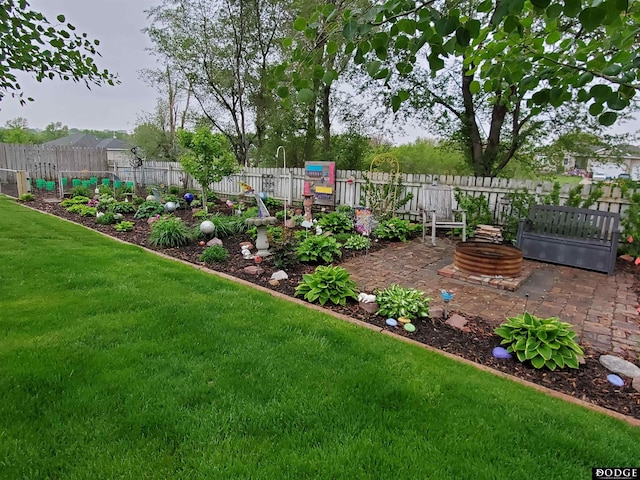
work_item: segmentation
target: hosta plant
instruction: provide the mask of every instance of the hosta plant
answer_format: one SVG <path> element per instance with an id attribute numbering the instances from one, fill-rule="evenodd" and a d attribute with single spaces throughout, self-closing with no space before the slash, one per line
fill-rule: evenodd
<path id="1" fill-rule="evenodd" d="M 524 314 L 510 318 L 494 331 L 502 338 L 501 345 L 508 345 L 507 351 L 516 355 L 519 361 L 523 362 L 528 361 L 537 369 L 545 367 L 553 371 L 557 368 L 569 367 L 577 369 L 579 365 L 578 357 L 585 354 L 574 338 L 576 334 L 571 328 L 571 324 L 560 321 L 557 317 L 545 318 L 539 318 L 526 312 Z"/>
<path id="2" fill-rule="evenodd" d="M 332 212 L 321 217 L 318 221 L 317 225 L 321 227 L 323 231 L 329 231 L 335 234 L 352 232 L 354 228 L 353 222 L 350 216 L 342 213 Z"/>
<path id="3" fill-rule="evenodd" d="M 123 221 L 114 225 L 114 229 L 118 232 L 128 232 L 133 230 L 135 225 L 135 223 L 131 221 Z"/>
<path id="4" fill-rule="evenodd" d="M 77 204 L 85 205 L 89 202 L 90 198 L 86 196 L 76 196 L 71 198 L 67 198 L 61 201 L 60 204 L 63 207 L 67 208 L 73 205 L 79 205 Z"/>
<path id="5" fill-rule="evenodd" d="M 413 319 L 429 316 L 429 306 L 431 298 L 425 296 L 425 292 L 411 288 L 407 288 L 394 284 L 384 289 L 376 292 L 376 301 L 379 307 L 376 313 L 383 316 L 393 318 L 406 317 Z"/>
<path id="6" fill-rule="evenodd" d="M 344 243 L 344 249 L 354 250 L 358 251 L 370 248 L 371 242 L 369 238 L 361 235 L 350 235 Z"/>
<path id="7" fill-rule="evenodd" d="M 160 203 L 153 201 L 146 201 L 140 205 L 134 217 L 135 219 L 149 218 L 153 217 L 157 215 L 162 215 L 164 212 L 164 206 Z"/>
<path id="8" fill-rule="evenodd" d="M 33 194 L 29 193 L 27 193 L 20 195 L 18 198 L 19 201 L 24 202 L 28 202 L 33 201 L 35 200 L 35 196 Z"/>
<path id="9" fill-rule="evenodd" d="M 151 245 L 165 247 L 177 247 L 187 244 L 191 238 L 190 230 L 181 219 L 170 215 L 166 215 L 152 223 L 149 241 Z"/>
<path id="10" fill-rule="evenodd" d="M 98 214 L 97 213 L 95 222 L 98 224 L 106 225 L 110 225 L 116 223 L 116 221 L 115 214 L 111 212 L 106 212 L 102 214 Z"/>
<path id="11" fill-rule="evenodd" d="M 128 214 L 136 212 L 136 207 L 132 203 L 128 202 L 116 202 L 108 206 L 108 211 L 109 211 L 115 214 Z"/>
<path id="12" fill-rule="evenodd" d="M 318 266 L 313 274 L 307 274 L 303 275 L 303 279 L 296 288 L 295 293 L 296 296 L 302 295 L 307 301 L 312 302 L 318 301 L 323 306 L 328 300 L 335 304 L 345 305 L 348 298 L 357 299 L 356 286 L 355 282 L 351 280 L 348 272 L 343 267 L 327 266 Z"/>
<path id="13" fill-rule="evenodd" d="M 377 238 L 391 240 L 398 240 L 405 242 L 412 233 L 412 229 L 408 220 L 403 220 L 395 217 L 388 220 L 384 221 L 375 229 L 373 233 Z"/>
<path id="14" fill-rule="evenodd" d="M 332 237 L 322 235 L 320 236 L 311 236 L 301 242 L 296 249 L 296 254 L 301 262 L 316 263 L 322 263 L 329 264 L 333 262 L 336 257 L 339 258 L 343 255 L 340 249 L 341 245 Z"/>

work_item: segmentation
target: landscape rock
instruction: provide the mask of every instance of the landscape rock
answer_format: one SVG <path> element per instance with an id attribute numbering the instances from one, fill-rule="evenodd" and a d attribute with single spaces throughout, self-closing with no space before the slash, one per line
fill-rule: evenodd
<path id="1" fill-rule="evenodd" d="M 377 303 L 375 302 L 366 302 L 360 301 L 359 304 L 360 308 L 365 311 L 372 314 L 375 314 L 379 307 Z"/>
<path id="2" fill-rule="evenodd" d="M 634 257 L 630 255 L 626 254 L 619 256 L 619 258 L 625 261 L 632 262 L 634 261 Z"/>
<path id="3" fill-rule="evenodd" d="M 214 238 L 210 240 L 205 244 L 210 247 L 211 246 L 219 245 L 222 246 L 223 244 L 222 240 L 221 240 L 216 237 L 214 237 Z"/>
<path id="4" fill-rule="evenodd" d="M 252 265 L 254 266 L 248 266 L 243 269 L 245 273 L 256 275 L 260 274 L 264 272 L 264 269 L 258 266 Z"/>
<path id="5" fill-rule="evenodd" d="M 640 377 L 640 368 L 634 364 L 619 357 L 611 355 L 602 355 L 599 359 L 600 363 L 611 372 L 631 378 Z"/>
<path id="6" fill-rule="evenodd" d="M 636 391 L 640 392 L 640 377 L 635 377 L 632 382 L 632 386 Z"/>
<path id="7" fill-rule="evenodd" d="M 281 283 L 277 280 L 273 279 L 270 279 L 268 283 L 273 286 L 279 286 L 280 284 Z"/>
<path id="8" fill-rule="evenodd" d="M 289 278 L 287 273 L 282 270 L 281 270 L 274 272 L 271 277 L 271 280 L 275 280 L 279 281 L 288 279 Z"/>
<path id="9" fill-rule="evenodd" d="M 467 326 L 466 328 L 467 320 L 459 314 L 453 314 L 445 323 L 452 327 L 465 332 L 469 332 L 470 330 Z"/>
<path id="10" fill-rule="evenodd" d="M 430 307 L 429 310 L 429 315 L 431 319 L 440 319 L 444 318 L 444 308 L 442 307 Z"/>
<path id="11" fill-rule="evenodd" d="M 241 242 L 239 245 L 241 248 L 246 246 L 250 250 L 251 250 L 255 247 L 254 246 L 251 242 L 245 241 L 247 242 Z"/>

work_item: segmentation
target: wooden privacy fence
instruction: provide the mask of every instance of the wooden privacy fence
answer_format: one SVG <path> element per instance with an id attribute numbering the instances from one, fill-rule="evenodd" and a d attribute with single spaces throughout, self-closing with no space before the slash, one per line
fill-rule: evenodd
<path id="1" fill-rule="evenodd" d="M 60 171 L 99 171 L 110 170 L 107 161 L 107 150 L 103 148 L 89 148 L 61 146 L 8 144 L 0 144 L 0 168 L 26 171 L 30 179 L 41 179 L 49 181 L 56 181 Z"/>

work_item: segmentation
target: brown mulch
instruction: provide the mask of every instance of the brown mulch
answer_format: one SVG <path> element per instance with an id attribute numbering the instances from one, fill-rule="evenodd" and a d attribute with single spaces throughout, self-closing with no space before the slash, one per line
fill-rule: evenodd
<path id="1" fill-rule="evenodd" d="M 481 317 L 467 317 L 469 332 L 464 332 L 450 327 L 441 320 L 417 321 L 415 332 L 409 333 L 398 327 L 392 328 L 386 326 L 384 318 L 365 312 L 356 304 L 349 304 L 345 307 L 326 305 L 327 309 L 364 321 L 444 351 L 588 402 L 635 418 L 640 420 L 640 393 L 633 389 L 630 379 L 625 379 L 625 387 L 615 387 L 606 380 L 609 373 L 598 361 L 598 354 L 584 345 L 585 354 L 584 363 L 578 370 L 566 369 L 553 372 L 546 370 L 537 370 L 514 359 L 507 360 L 497 359 L 492 356 L 492 349 L 499 345 L 500 338 L 493 333 L 493 327 Z M 135 221 L 135 229 L 130 232 L 116 232 L 111 225 L 98 225 L 92 217 L 85 218 L 69 213 L 57 203 L 48 203 L 38 199 L 29 206 L 70 220 L 128 242 L 146 247 L 197 265 L 206 265 L 198 259 L 204 248 L 195 243 L 179 248 L 163 249 L 151 247 L 147 242 L 150 228 L 146 220 L 135 220 L 132 215 L 126 215 L 126 220 Z M 286 270 L 290 278 L 274 286 L 269 283 L 270 275 L 277 270 L 268 260 L 260 265 L 265 271 L 258 275 L 245 273 L 244 268 L 255 263 L 251 260 L 245 260 L 240 253 L 239 243 L 248 239 L 245 235 L 223 239 L 224 245 L 231 255 L 227 261 L 208 267 L 285 294 L 291 297 L 303 274 L 313 272 L 314 266 L 302 265 Z M 640 295 L 640 268 L 632 263 L 619 260 L 615 270 L 633 273 L 635 280 L 634 291 Z M 191 210 L 179 210 L 174 213 L 190 225 L 196 225 L 199 221 L 192 216 Z M 224 205 L 220 205 L 220 211 L 228 215 L 232 212 Z M 385 242 L 379 242 L 372 249 L 384 248 Z M 345 251 L 345 257 L 362 254 Z"/>

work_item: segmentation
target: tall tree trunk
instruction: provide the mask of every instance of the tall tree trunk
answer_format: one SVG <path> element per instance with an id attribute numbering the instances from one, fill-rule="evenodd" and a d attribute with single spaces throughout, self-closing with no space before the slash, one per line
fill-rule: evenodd
<path id="1" fill-rule="evenodd" d="M 331 87 L 325 84 L 322 91 L 322 113 L 323 135 L 323 147 L 322 156 L 323 160 L 330 160 L 331 154 L 331 142 L 330 125 L 331 127 L 330 118 L 330 107 L 329 103 L 330 101 Z"/>
<path id="2" fill-rule="evenodd" d="M 467 75 L 467 70 L 463 69 L 462 76 L 462 91 L 464 111 L 462 119 L 465 137 L 471 157 L 471 165 L 475 176 L 485 176 L 486 172 L 483 162 L 483 144 L 476 118 L 475 111 L 475 107 L 473 101 L 473 94 L 471 93 L 470 86 L 473 79 L 473 75 Z"/>

